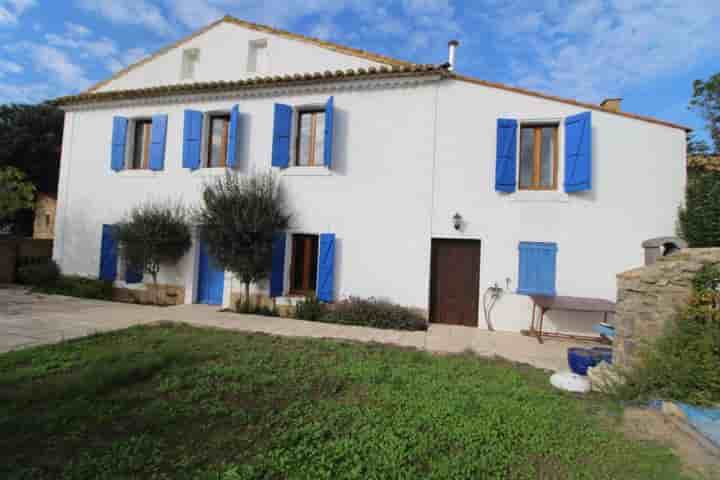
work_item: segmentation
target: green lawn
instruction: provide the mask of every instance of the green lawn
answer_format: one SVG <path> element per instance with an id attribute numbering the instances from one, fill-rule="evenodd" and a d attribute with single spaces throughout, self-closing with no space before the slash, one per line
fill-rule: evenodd
<path id="1" fill-rule="evenodd" d="M 543 478 L 680 479 L 680 464 L 667 450 L 626 440 L 615 428 L 617 415 L 601 399 L 583 400 L 551 390 L 546 373 L 501 361 L 481 359 L 470 355 L 441 357 L 420 352 L 375 345 L 361 345 L 325 340 L 292 339 L 179 326 L 132 327 L 131 329 L 51 346 L 18 351 L 0 356 L 0 478 L 164 478 L 173 479 L 308 478 L 412 479 L 423 478 Z"/>

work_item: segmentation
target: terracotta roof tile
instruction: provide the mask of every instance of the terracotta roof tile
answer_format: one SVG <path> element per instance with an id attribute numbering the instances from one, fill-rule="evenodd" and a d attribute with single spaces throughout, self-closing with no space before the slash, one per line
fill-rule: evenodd
<path id="1" fill-rule="evenodd" d="M 290 75 L 266 77 L 257 77 L 244 80 L 201 82 L 151 87 L 136 89 L 101 92 L 88 92 L 56 98 L 51 103 L 60 106 L 142 98 L 161 97 L 182 94 L 192 94 L 212 92 L 224 92 L 262 88 L 270 86 L 295 85 L 364 79 L 407 77 L 436 74 L 447 76 L 448 72 L 443 66 L 417 65 L 385 67 L 357 70 L 351 69 Z"/>

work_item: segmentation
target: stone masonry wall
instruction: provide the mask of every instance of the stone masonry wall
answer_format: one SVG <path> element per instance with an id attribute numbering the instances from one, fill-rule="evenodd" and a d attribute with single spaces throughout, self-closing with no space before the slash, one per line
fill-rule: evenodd
<path id="1" fill-rule="evenodd" d="M 614 358 L 616 364 L 628 366 L 632 363 L 636 349 L 641 342 L 654 339 L 661 335 L 667 322 L 672 320 L 680 309 L 685 306 L 691 292 L 691 282 L 694 275 L 705 263 L 720 263 L 720 248 L 707 248 L 703 249 L 685 249 L 665 257 L 661 257 L 655 264 L 627 271 L 618 275 L 618 293 L 617 312 L 615 317 L 616 337 L 614 343 Z"/>

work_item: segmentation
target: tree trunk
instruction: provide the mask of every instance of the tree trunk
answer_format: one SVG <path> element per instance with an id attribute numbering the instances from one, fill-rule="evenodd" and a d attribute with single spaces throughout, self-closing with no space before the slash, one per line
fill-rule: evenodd
<path id="1" fill-rule="evenodd" d="M 245 281 L 247 282 L 244 282 L 245 288 L 245 297 L 244 302 L 245 300 L 246 309 L 249 313 L 250 309 L 250 282 Z"/>
<path id="2" fill-rule="evenodd" d="M 154 304 L 157 305 L 159 304 L 159 294 L 157 280 L 157 274 L 156 272 L 151 274 L 153 279 L 154 291 Z"/>

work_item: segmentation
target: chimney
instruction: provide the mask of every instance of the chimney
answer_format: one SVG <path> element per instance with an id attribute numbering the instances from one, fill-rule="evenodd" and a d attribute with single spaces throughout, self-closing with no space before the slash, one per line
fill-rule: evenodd
<path id="1" fill-rule="evenodd" d="M 448 71 L 454 71 L 455 67 L 456 49 L 459 45 L 459 40 L 452 40 L 448 42 L 449 51 L 448 64 L 449 64 Z"/>
<path id="2" fill-rule="evenodd" d="M 621 108 L 621 104 L 622 98 L 610 98 L 603 100 L 600 104 L 601 107 L 609 111 L 616 112 L 620 112 Z"/>

